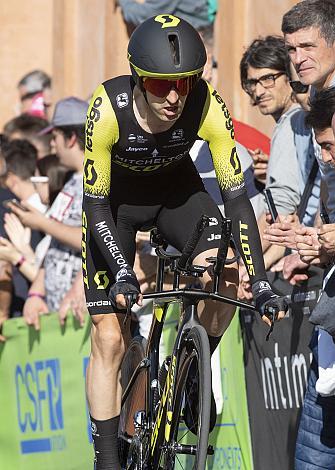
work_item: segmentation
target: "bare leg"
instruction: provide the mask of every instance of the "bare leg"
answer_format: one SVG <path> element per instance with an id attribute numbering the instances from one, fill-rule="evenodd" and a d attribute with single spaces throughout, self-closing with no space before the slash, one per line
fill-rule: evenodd
<path id="1" fill-rule="evenodd" d="M 199 314 L 200 320 L 209 335 L 216 337 L 222 336 L 228 327 L 235 313 L 236 307 L 231 305 L 210 301 L 200 302 Z M 237 295 L 238 279 L 239 279 L 237 263 L 235 263 L 224 268 L 221 278 L 219 292 L 223 295 L 236 299 Z M 194 264 L 206 265 L 205 258 L 212 256 L 216 256 L 216 250 L 209 250 L 198 255 L 194 261 Z M 201 280 L 206 290 L 210 290 L 212 283 L 212 279 L 209 273 L 205 272 Z M 234 255 L 232 249 L 229 247 L 227 257 L 231 259 Z"/>
<path id="2" fill-rule="evenodd" d="M 124 330 L 123 326 L 124 314 L 110 314 L 92 315 L 91 352 L 86 379 L 86 389 L 89 409 L 94 429 L 93 436 L 97 458 L 96 470 L 120 468 L 117 455 L 117 426 L 121 400 L 120 373 L 121 364 L 129 337 L 129 324 Z"/>

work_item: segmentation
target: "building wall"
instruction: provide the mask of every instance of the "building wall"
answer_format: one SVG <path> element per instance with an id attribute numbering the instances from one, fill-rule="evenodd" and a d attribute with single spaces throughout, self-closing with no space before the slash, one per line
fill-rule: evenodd
<path id="1" fill-rule="evenodd" d="M 221 90 L 232 115 L 237 119 L 252 125 L 271 136 L 274 120 L 268 116 L 262 116 L 256 108 L 252 107 L 248 96 L 241 88 L 240 82 L 239 65 L 243 52 L 256 37 L 272 34 L 281 34 L 281 22 L 283 14 L 291 8 L 298 1 L 290 0 L 218 0 L 219 8 L 216 26 L 216 46 L 219 69 L 219 81 L 217 86 Z"/>
<path id="2" fill-rule="evenodd" d="M 128 72 L 126 57 L 127 33 L 119 9 L 115 9 L 114 0 L 0 0 L 1 13 L 0 18 L 0 86 L 2 90 L 2 101 L 0 109 L 0 127 L 15 115 L 17 100 L 16 86 L 19 79 L 26 73 L 39 67 L 52 75 L 54 86 L 54 100 L 74 94 L 86 100 L 100 82 L 110 77 Z M 219 0 L 219 10 L 216 25 L 216 54 L 219 66 L 218 73 L 218 88 L 223 95 L 234 117 L 250 124 L 269 134 L 273 126 L 272 118 L 260 116 L 258 110 L 251 107 L 248 98 L 241 89 L 239 77 L 239 62 L 244 49 L 256 36 L 270 34 L 279 34 L 282 15 L 296 2 L 292 0 Z"/>

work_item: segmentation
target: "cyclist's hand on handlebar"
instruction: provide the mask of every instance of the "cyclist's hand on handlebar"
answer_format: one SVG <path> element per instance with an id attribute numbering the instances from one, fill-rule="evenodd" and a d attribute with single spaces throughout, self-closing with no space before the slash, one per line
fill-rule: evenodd
<path id="1" fill-rule="evenodd" d="M 275 321 L 279 321 L 285 316 L 288 306 L 286 299 L 284 297 L 280 297 L 275 295 L 276 296 L 272 298 L 264 304 L 264 314 L 262 315 L 262 319 L 267 325 L 271 327 Z"/>
<path id="2" fill-rule="evenodd" d="M 140 292 L 133 290 L 135 291 L 129 290 L 134 287 L 129 284 L 125 284 L 125 286 L 128 290 L 125 294 L 117 294 L 116 297 L 116 305 L 118 309 L 127 309 L 130 301 L 130 309 L 135 303 L 139 306 L 142 306 L 142 302 L 143 298 L 142 294 Z"/>
<path id="3" fill-rule="evenodd" d="M 140 287 L 135 274 L 133 270 L 129 269 L 122 268 L 119 272 L 116 277 L 117 281 L 115 283 L 111 288 L 109 294 L 109 298 L 112 302 L 113 306 L 119 309 L 127 309 L 129 302 L 132 304 L 136 303 L 140 306 L 142 306 L 142 296 L 140 292 Z"/>
<path id="4" fill-rule="evenodd" d="M 261 315 L 263 320 L 268 326 L 273 327 L 273 323 L 278 320 L 281 320 L 285 315 L 288 309 L 288 305 L 286 299 L 275 294 L 272 290 L 270 284 L 266 281 L 258 281 L 252 285 L 253 297 L 254 295 L 256 309 Z"/>

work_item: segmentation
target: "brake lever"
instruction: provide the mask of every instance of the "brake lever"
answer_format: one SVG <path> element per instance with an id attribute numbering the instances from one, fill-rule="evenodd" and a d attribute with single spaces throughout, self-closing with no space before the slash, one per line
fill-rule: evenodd
<path id="1" fill-rule="evenodd" d="M 124 318 L 123 325 L 125 326 L 128 320 L 128 319 L 131 315 L 131 309 L 136 302 L 137 296 L 137 294 L 133 292 L 127 292 L 129 293 L 125 293 L 124 296 L 126 300 L 126 313 Z"/>
<path id="2" fill-rule="evenodd" d="M 274 324 L 276 320 L 278 315 L 278 311 L 277 308 L 269 306 L 268 309 L 266 309 L 265 315 L 271 320 L 271 324 L 268 332 L 266 336 L 266 341 L 268 341 L 272 333 L 274 328 Z M 271 319 L 270 317 L 268 314 L 272 315 L 271 316 Z"/>
<path id="3" fill-rule="evenodd" d="M 274 327 L 274 323 L 275 322 L 271 321 L 271 324 L 268 332 L 266 336 L 266 341 L 268 341 L 270 337 L 271 333 L 272 334 Z"/>

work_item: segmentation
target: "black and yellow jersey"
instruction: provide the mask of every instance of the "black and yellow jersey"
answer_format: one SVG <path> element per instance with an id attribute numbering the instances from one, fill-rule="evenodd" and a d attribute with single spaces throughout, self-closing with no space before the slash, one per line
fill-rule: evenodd
<path id="1" fill-rule="evenodd" d="M 206 141 L 209 147 L 225 207 L 226 216 L 231 218 L 234 240 L 243 258 L 252 282 L 266 278 L 262 253 L 257 226 L 252 207 L 246 193 L 243 174 L 235 146 L 233 124 L 228 110 L 221 96 L 205 81 L 201 80 L 187 97 L 182 113 L 167 131 L 154 134 L 146 132 L 137 122 L 133 108 L 133 95 L 134 85 L 131 76 L 121 76 L 107 81 L 98 87 L 92 98 L 87 115 L 84 173 L 83 224 L 83 272 L 87 298 L 92 292 L 92 285 L 99 295 L 106 291 L 104 300 L 96 296 L 88 303 L 88 307 L 100 309 L 102 304 L 109 309 L 108 290 L 112 282 L 123 280 L 128 276 L 132 277 L 132 263 L 134 258 L 136 230 L 141 230 L 143 222 L 162 221 L 165 213 L 170 211 L 167 221 L 170 237 L 169 242 L 180 241 L 185 234 L 180 232 L 180 226 L 185 225 L 185 208 L 201 213 L 206 196 L 200 196 L 197 203 L 192 202 L 196 194 L 205 192 L 201 180 L 188 152 L 197 138 Z M 206 240 L 209 244 L 218 237 L 211 228 Z M 192 219 L 185 228 L 185 232 L 192 230 L 191 224 L 198 221 Z M 176 215 L 183 206 L 184 210 L 182 217 Z M 178 240 L 171 235 L 171 231 L 178 233 Z M 194 209 L 194 204 L 199 204 L 198 208 Z"/>
<path id="2" fill-rule="evenodd" d="M 209 84 L 201 80 L 187 98 L 182 114 L 170 129 L 158 134 L 151 134 L 142 129 L 137 122 L 133 109 L 133 82 L 129 75 L 109 80 L 98 87 L 92 99 L 88 114 L 86 130 L 85 173 L 84 191 L 90 197 L 108 197 L 112 191 L 111 176 L 125 173 L 144 176 L 150 174 L 164 172 L 190 158 L 189 152 L 196 139 L 202 139 L 208 142 L 218 181 L 224 200 L 236 197 L 244 191 L 243 172 L 236 152 L 232 120 L 223 99 Z"/>

